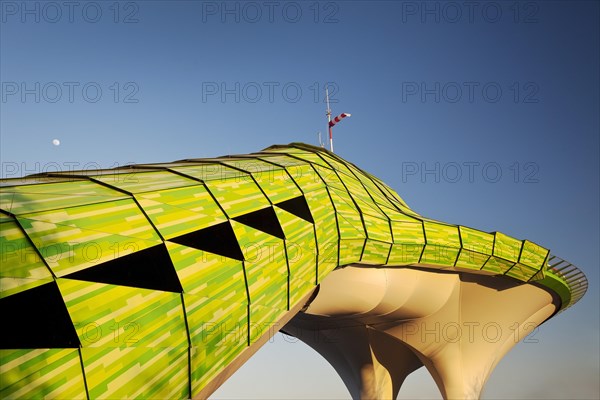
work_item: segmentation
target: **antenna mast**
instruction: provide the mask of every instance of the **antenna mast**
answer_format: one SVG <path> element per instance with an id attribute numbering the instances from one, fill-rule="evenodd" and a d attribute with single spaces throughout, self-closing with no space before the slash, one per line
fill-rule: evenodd
<path id="1" fill-rule="evenodd" d="M 330 151 L 333 152 L 333 141 L 332 134 L 331 115 L 331 111 L 329 101 L 328 90 L 328 86 L 326 86 L 326 98 L 327 108 L 326 113 L 328 120 L 329 137 L 330 145 Z"/>

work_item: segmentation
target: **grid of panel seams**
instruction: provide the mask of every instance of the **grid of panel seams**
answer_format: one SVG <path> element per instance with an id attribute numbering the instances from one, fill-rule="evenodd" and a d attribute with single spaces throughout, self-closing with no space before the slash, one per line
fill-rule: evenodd
<path id="1" fill-rule="evenodd" d="M 323 149 L 301 144 L 274 146 L 256 154 L 138 166 L 113 170 L 76 172 L 2 181 L 0 196 L 0 248 L 2 252 L 0 307 L 9 310 L 10 329 L 2 335 L 1 398 L 54 396 L 71 398 L 144 397 L 182 398 L 195 396 L 248 346 L 270 329 L 279 329 L 277 322 L 335 268 L 349 264 L 397 267 L 408 266 L 504 275 L 523 282 L 544 282 L 550 251 L 532 242 L 419 217 L 390 187 L 350 163 Z"/>

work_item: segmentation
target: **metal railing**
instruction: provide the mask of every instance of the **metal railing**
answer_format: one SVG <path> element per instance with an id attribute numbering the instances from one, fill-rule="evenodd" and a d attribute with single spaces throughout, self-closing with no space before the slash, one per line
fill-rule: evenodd
<path id="1" fill-rule="evenodd" d="M 582 298 L 588 289 L 588 281 L 584 273 L 577 267 L 565 260 L 555 255 L 549 255 L 547 271 L 548 271 L 564 280 L 568 286 L 571 293 L 571 301 L 562 311 L 572 306 Z"/>

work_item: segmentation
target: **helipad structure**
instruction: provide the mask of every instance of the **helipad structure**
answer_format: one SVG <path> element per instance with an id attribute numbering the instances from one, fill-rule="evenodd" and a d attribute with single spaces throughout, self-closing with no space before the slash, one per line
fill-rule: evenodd
<path id="1" fill-rule="evenodd" d="M 0 203 L 1 299 L 3 326 L 0 336 L 0 398 L 206 398 L 279 329 L 298 337 L 324 356 L 338 372 L 354 398 L 395 398 L 406 375 L 425 365 L 445 398 L 476 398 L 500 358 L 536 326 L 576 303 L 588 289 L 584 273 L 533 242 L 436 221 L 417 215 L 388 185 L 325 149 L 302 144 L 271 147 L 254 154 L 113 169 L 46 174 L 2 181 Z"/>

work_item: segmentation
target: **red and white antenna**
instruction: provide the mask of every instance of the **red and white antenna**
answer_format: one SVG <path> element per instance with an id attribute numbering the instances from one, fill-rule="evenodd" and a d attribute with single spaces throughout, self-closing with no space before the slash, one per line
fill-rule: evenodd
<path id="1" fill-rule="evenodd" d="M 333 152 L 333 140 L 332 136 L 331 115 L 331 111 L 329 103 L 328 88 L 326 85 L 326 100 L 327 106 L 326 113 L 328 120 L 329 137 L 330 143 L 330 151 Z"/>
<path id="2" fill-rule="evenodd" d="M 333 143 L 332 130 L 333 126 L 339 122 L 344 118 L 349 117 L 352 115 L 349 113 L 343 113 L 338 116 L 334 118 L 334 120 L 331 119 L 331 111 L 329 102 L 328 87 L 327 85 L 326 87 L 326 98 L 327 108 L 326 113 L 328 120 L 329 137 L 330 147 L 330 151 L 333 152 Z"/>

